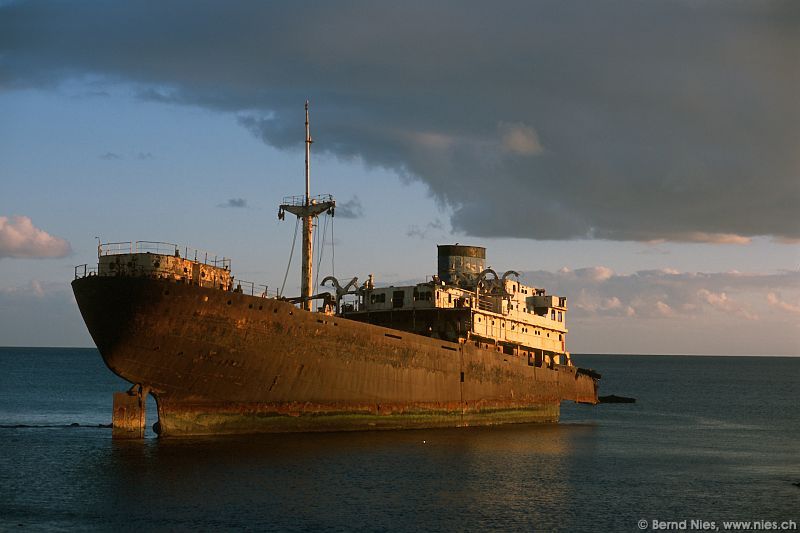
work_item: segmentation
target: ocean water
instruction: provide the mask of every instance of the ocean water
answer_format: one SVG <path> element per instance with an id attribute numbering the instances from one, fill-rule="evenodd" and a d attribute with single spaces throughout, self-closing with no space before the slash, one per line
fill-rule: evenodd
<path id="1" fill-rule="evenodd" d="M 128 386 L 105 368 L 96 350 L 60 348 L 0 348 L 0 530 L 253 531 L 653 531 L 661 520 L 692 531 L 692 520 L 708 521 L 724 532 L 723 520 L 775 522 L 778 528 L 800 522 L 800 445 L 800 358 L 575 355 L 578 364 L 603 373 L 602 394 L 634 396 L 637 403 L 590 406 L 563 403 L 561 424 L 383 432 L 310 434 L 159 440 L 150 431 L 143 441 L 112 441 L 110 428 L 112 393 Z M 148 418 L 155 422 L 155 408 L 151 401 Z"/>

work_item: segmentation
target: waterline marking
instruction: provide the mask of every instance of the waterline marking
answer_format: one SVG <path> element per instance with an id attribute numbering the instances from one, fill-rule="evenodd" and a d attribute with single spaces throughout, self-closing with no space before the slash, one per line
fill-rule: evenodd
<path id="1" fill-rule="evenodd" d="M 671 521 L 640 519 L 637 524 L 640 530 L 667 531 L 777 531 L 792 531 L 797 530 L 797 524 L 794 520 L 780 521 L 761 520 L 745 521 L 712 521 L 696 519 L 689 520 Z"/>

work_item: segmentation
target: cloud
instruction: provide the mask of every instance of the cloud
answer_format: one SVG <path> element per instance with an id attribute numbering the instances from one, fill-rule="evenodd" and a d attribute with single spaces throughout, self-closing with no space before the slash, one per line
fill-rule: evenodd
<path id="1" fill-rule="evenodd" d="M 735 314 L 747 319 L 754 320 L 758 319 L 757 315 L 749 311 L 733 300 L 729 298 L 725 292 L 717 293 L 712 292 L 706 289 L 702 289 L 698 291 L 698 297 L 703 301 L 719 311 Z"/>
<path id="2" fill-rule="evenodd" d="M 787 271 L 773 274 L 717 273 L 691 273 L 668 269 L 639 271 L 631 274 L 619 274 L 606 267 L 598 266 L 576 269 L 562 268 L 559 272 L 537 271 L 523 273 L 527 281 L 552 293 L 567 296 L 572 317 L 584 319 L 620 318 L 633 316 L 652 319 L 709 317 L 708 313 L 723 313 L 731 322 L 741 321 L 750 322 L 759 320 L 762 315 L 782 322 L 790 319 L 786 314 L 778 314 L 778 310 L 793 313 L 794 306 L 783 301 L 777 296 L 777 291 L 781 289 L 800 298 L 800 273 Z"/>
<path id="3" fill-rule="evenodd" d="M 796 105 L 800 76 L 793 51 L 800 47 L 798 2 L 640 2 L 621 0 L 586 3 L 509 1 L 502 4 L 457 1 L 385 3 L 351 1 L 332 4 L 197 3 L 188 1 L 159 4 L 88 2 L 77 4 L 14 2 L 0 7 L 0 84 L 49 88 L 83 77 L 129 83 L 141 98 L 232 113 L 261 140 L 278 148 L 302 146 L 302 101 L 311 96 L 316 150 L 395 170 L 401 177 L 423 181 L 437 200 L 451 208 L 453 230 L 480 237 L 508 236 L 539 239 L 595 239 L 746 244 L 753 236 L 766 235 L 781 243 L 800 239 L 796 208 L 800 203 L 800 107 Z"/>
<path id="4" fill-rule="evenodd" d="M 431 232 L 438 230 L 443 230 L 444 228 L 443 223 L 438 219 L 433 220 L 435 221 L 430 222 L 423 227 L 416 225 L 411 225 L 406 232 L 406 236 L 422 239 L 426 239 Z"/>
<path id="5" fill-rule="evenodd" d="M 229 198 L 226 202 L 218 204 L 217 207 L 226 208 L 247 208 L 247 203 L 246 199 L 240 198 Z"/>
<path id="6" fill-rule="evenodd" d="M 335 215 L 340 218 L 353 219 L 361 218 L 364 216 L 364 212 L 362 204 L 358 196 L 353 196 L 352 198 L 344 202 L 338 203 L 335 210 Z"/>
<path id="7" fill-rule="evenodd" d="M 751 238 L 739 235 L 723 233 L 690 232 L 682 235 L 676 235 L 673 240 L 677 241 L 692 242 L 719 244 L 736 244 L 743 245 L 751 243 Z"/>
<path id="8" fill-rule="evenodd" d="M 68 241 L 54 236 L 34 226 L 31 219 L 25 216 L 14 216 L 10 217 L 0 216 L 0 259 L 5 257 L 16 258 L 59 258 L 67 256 L 72 251 Z"/>
<path id="9" fill-rule="evenodd" d="M 503 149 L 511 153 L 521 155 L 538 155 L 542 153 L 543 149 L 539 141 L 538 135 L 534 129 L 523 124 L 515 124 L 501 123 L 499 127 L 501 135 L 501 144 Z"/>
<path id="10" fill-rule="evenodd" d="M 691 353 L 769 355 L 800 355 L 800 271 L 785 271 L 767 274 L 680 272 L 672 269 L 646 270 L 625 274 L 614 272 L 606 267 L 589 267 L 576 269 L 564 268 L 556 272 L 544 271 L 528 271 L 523 273 L 523 280 L 558 296 L 566 296 L 569 310 L 567 314 L 568 344 L 573 351 L 596 353 Z"/>
<path id="11" fill-rule="evenodd" d="M 120 160 L 125 158 L 124 156 L 118 153 L 112 152 L 105 152 L 99 156 L 100 159 L 109 160 Z M 140 152 L 133 154 L 133 158 L 140 161 L 147 160 L 151 160 L 156 158 L 152 153 L 148 152 Z"/>
<path id="12" fill-rule="evenodd" d="M 773 292 L 767 293 L 767 300 L 769 305 L 786 312 L 793 314 L 800 315 L 800 305 L 792 304 L 787 302 L 780 299 L 779 295 Z"/>

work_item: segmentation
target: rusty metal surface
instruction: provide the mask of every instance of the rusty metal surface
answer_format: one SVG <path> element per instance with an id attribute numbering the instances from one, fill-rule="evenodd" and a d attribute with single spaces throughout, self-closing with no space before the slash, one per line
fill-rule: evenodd
<path id="1" fill-rule="evenodd" d="M 109 368 L 126 380 L 149 388 L 157 400 L 162 435 L 414 427 L 428 427 L 557 420 L 560 400 L 597 403 L 597 381 L 569 366 L 533 366 L 529 358 L 504 354 L 478 346 L 431 338 L 340 318 L 302 311 L 286 302 L 160 280 L 141 278 L 109 278 L 93 276 L 73 281 L 75 295 L 87 326 Z"/>
<path id="2" fill-rule="evenodd" d="M 143 395 L 129 391 L 127 392 L 116 392 L 113 396 L 112 437 L 115 439 L 139 439 L 144 437 L 145 423 L 145 403 Z"/>

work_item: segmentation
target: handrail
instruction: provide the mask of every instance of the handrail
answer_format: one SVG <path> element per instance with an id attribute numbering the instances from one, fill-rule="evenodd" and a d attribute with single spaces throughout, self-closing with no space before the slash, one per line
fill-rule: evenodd
<path id="1" fill-rule="evenodd" d="M 204 264 L 230 270 L 231 264 L 230 258 L 222 257 L 200 249 L 187 246 L 182 246 L 172 243 L 157 241 L 129 241 L 125 242 L 118 242 L 102 243 L 98 245 L 98 257 L 112 255 L 143 253 L 149 253 L 161 255 L 179 255 L 186 259 L 204 263 Z"/>
<path id="2" fill-rule="evenodd" d="M 260 284 L 250 281 L 234 279 L 232 279 L 236 283 L 227 290 L 232 292 L 246 294 L 253 296 L 259 296 L 263 298 L 281 298 L 277 289 L 270 290 L 268 285 L 264 284 Z M 98 267 L 86 264 L 74 266 L 74 279 L 78 279 L 98 275 Z M 152 269 L 145 273 L 150 276 L 160 277 L 160 274 L 167 274 L 172 273 L 167 269 Z M 140 269 L 137 275 L 144 275 L 145 271 Z M 136 271 L 132 271 L 136 275 Z M 189 280 L 188 283 L 193 283 Z"/>
<path id="3" fill-rule="evenodd" d="M 76 265 L 74 268 L 74 279 L 97 275 L 98 271 L 97 266 L 90 266 L 87 264 L 83 264 L 81 265 Z M 82 274 L 80 273 L 82 269 Z"/>
<path id="4" fill-rule="evenodd" d="M 257 284 L 251 281 L 241 280 L 236 279 L 235 282 L 236 285 L 232 291 L 253 296 L 258 296 L 266 298 L 271 296 L 276 299 L 279 295 L 277 290 L 275 289 L 270 292 L 268 285 L 262 284 Z"/>
<path id="5" fill-rule="evenodd" d="M 303 195 L 296 195 L 294 196 L 288 196 L 284 197 L 281 203 L 282 205 L 299 206 L 304 206 L 307 198 Z M 332 202 L 333 198 L 331 194 L 321 194 L 309 198 L 310 204 L 317 204 L 327 202 Z"/>

